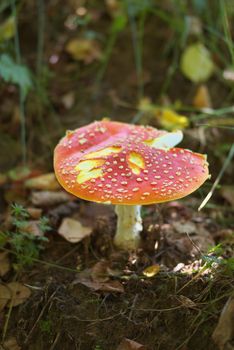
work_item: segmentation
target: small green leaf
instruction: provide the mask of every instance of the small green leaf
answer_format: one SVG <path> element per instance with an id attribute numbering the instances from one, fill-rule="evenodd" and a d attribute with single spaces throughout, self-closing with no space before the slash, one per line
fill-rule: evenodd
<path id="1" fill-rule="evenodd" d="M 22 91 L 23 95 L 24 100 L 25 99 L 27 94 L 32 87 L 32 81 L 31 77 L 30 72 L 26 66 L 17 63 L 13 61 L 13 60 L 10 56 L 6 54 L 2 54 L 1 56 L 0 54 L 0 76 L 5 82 L 9 82 L 18 85 Z"/>
<path id="2" fill-rule="evenodd" d="M 127 17 L 124 15 L 120 15 L 118 16 L 117 16 L 114 20 L 112 24 L 111 30 L 113 31 L 111 32 L 117 33 L 122 31 L 125 27 L 127 23 Z"/>
<path id="3" fill-rule="evenodd" d="M 39 227 L 41 231 L 45 233 L 46 232 L 50 231 L 51 229 L 50 225 L 49 224 L 49 219 L 46 217 L 44 216 L 40 218 L 39 223 Z"/>
<path id="4" fill-rule="evenodd" d="M 206 81 L 210 78 L 214 71 L 214 64 L 211 57 L 210 53 L 205 46 L 201 43 L 196 43 L 187 47 L 183 53 L 181 58 L 180 67 L 183 74 L 194 83 L 197 83 Z"/>
<path id="5" fill-rule="evenodd" d="M 11 205 L 11 211 L 13 216 L 18 219 L 18 218 L 23 219 L 28 218 L 29 216 L 29 214 L 25 208 L 20 204 L 15 203 Z"/>

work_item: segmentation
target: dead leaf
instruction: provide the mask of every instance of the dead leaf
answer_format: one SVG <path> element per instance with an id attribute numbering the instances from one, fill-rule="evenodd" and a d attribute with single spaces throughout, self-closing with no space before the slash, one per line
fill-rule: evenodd
<path id="1" fill-rule="evenodd" d="M 192 308 L 192 309 L 196 308 L 196 304 L 190 299 L 187 297 L 183 295 L 179 295 L 178 298 L 182 305 L 187 308 Z"/>
<path id="2" fill-rule="evenodd" d="M 91 271 L 91 276 L 92 280 L 96 282 L 96 281 L 101 282 L 105 282 L 109 280 L 109 275 L 107 270 L 109 266 L 109 263 L 106 261 L 98 261 L 93 267 Z"/>
<path id="3" fill-rule="evenodd" d="M 36 237 L 42 237 L 44 236 L 44 232 L 40 229 L 40 221 L 38 220 L 29 220 L 25 225 L 23 228 L 24 231 Z"/>
<path id="4" fill-rule="evenodd" d="M 234 333 L 234 297 L 230 297 L 226 303 L 223 309 L 221 314 L 217 325 L 212 335 L 212 338 L 220 350 L 224 350 L 228 349 L 230 350 L 234 349 L 232 345 L 231 344 L 232 339 L 233 341 Z"/>
<path id="5" fill-rule="evenodd" d="M 231 67 L 230 69 L 224 70 L 223 74 L 223 78 L 228 81 L 232 83 L 234 82 L 234 71 Z"/>
<path id="6" fill-rule="evenodd" d="M 212 108 L 212 105 L 210 96 L 209 91 L 206 85 L 202 85 L 198 87 L 195 95 L 193 101 L 193 105 L 198 108 Z"/>
<path id="7" fill-rule="evenodd" d="M 60 191 L 46 191 L 32 192 L 31 196 L 31 200 L 32 204 L 33 204 L 40 207 L 48 207 L 57 205 L 66 202 L 70 201 L 75 199 L 75 197 L 69 194 L 62 190 Z"/>
<path id="8" fill-rule="evenodd" d="M 26 209 L 32 219 L 39 219 L 41 217 L 42 213 L 42 209 L 38 208 L 29 207 L 27 208 Z"/>
<path id="9" fill-rule="evenodd" d="M 19 346 L 15 337 L 12 337 L 8 339 L 3 343 L 4 350 L 21 350 L 21 347 Z"/>
<path id="10" fill-rule="evenodd" d="M 61 101 L 64 107 L 69 110 L 70 109 L 72 108 L 75 102 L 75 93 L 72 91 L 62 96 Z"/>
<path id="11" fill-rule="evenodd" d="M 91 289 L 95 291 L 99 291 L 115 293 L 124 293 L 124 288 L 121 282 L 113 280 L 107 281 L 109 282 L 104 282 L 92 281 L 89 279 L 82 279 L 78 282 L 80 283 Z"/>
<path id="12" fill-rule="evenodd" d="M 143 270 L 143 275 L 149 278 L 153 277 L 157 274 L 159 273 L 160 269 L 160 265 L 156 264 L 149 266 Z"/>
<path id="13" fill-rule="evenodd" d="M 9 289 L 5 285 L 1 284 L 0 285 L 0 312 L 2 311 L 7 304 L 11 297 L 11 293 Z"/>
<path id="14" fill-rule="evenodd" d="M 10 265 L 9 256 L 8 252 L 4 252 L 0 253 L 0 276 L 3 277 L 10 269 Z"/>
<path id="15" fill-rule="evenodd" d="M 52 191 L 56 190 L 60 188 L 60 186 L 56 178 L 54 173 L 47 173 L 49 174 L 45 174 L 35 177 L 29 179 L 24 182 L 25 187 L 30 189 L 39 190 L 43 190 Z"/>
<path id="16" fill-rule="evenodd" d="M 92 228 L 83 226 L 80 222 L 71 218 L 64 218 L 58 230 L 58 233 L 69 242 L 74 243 L 80 242 L 81 241 L 85 238 L 91 235 L 92 232 Z"/>
<path id="17" fill-rule="evenodd" d="M 71 55 L 74 60 L 83 61 L 84 63 L 89 64 L 96 60 L 100 60 L 102 58 L 102 54 L 99 43 L 96 41 L 92 39 L 71 39 L 67 44 L 65 48 L 66 51 Z"/>
<path id="18" fill-rule="evenodd" d="M 195 223 L 191 222 L 193 221 L 182 222 L 176 221 L 172 223 L 172 225 L 178 233 L 185 234 L 183 233 L 189 234 L 196 233 L 197 229 Z"/>
<path id="19" fill-rule="evenodd" d="M 10 296 L 11 300 L 8 305 L 8 306 L 12 306 L 14 307 L 19 305 L 23 303 L 30 297 L 31 293 L 30 289 L 22 284 L 18 282 L 11 282 L 7 284 L 7 287 L 10 291 Z"/>
<path id="20" fill-rule="evenodd" d="M 139 343 L 129 339 L 125 338 L 125 340 L 124 338 L 118 347 L 117 350 L 146 350 L 146 347 L 143 345 Z"/>
<path id="21" fill-rule="evenodd" d="M 7 180 L 7 175 L 2 173 L 0 173 L 0 186 L 2 186 L 6 184 Z"/>

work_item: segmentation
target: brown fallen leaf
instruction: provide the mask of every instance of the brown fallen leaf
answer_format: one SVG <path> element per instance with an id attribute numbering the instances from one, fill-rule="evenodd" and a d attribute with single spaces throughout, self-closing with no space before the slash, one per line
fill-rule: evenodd
<path id="1" fill-rule="evenodd" d="M 12 337 L 8 339 L 3 343 L 4 350 L 21 350 L 21 347 L 19 346 L 15 337 Z"/>
<path id="2" fill-rule="evenodd" d="M 36 237 L 42 237 L 44 236 L 44 232 L 40 229 L 40 221 L 38 220 L 30 220 L 25 224 L 23 228 L 25 232 L 26 232 Z"/>
<path id="3" fill-rule="evenodd" d="M 58 230 L 58 233 L 69 242 L 72 243 L 77 243 L 81 241 L 85 238 L 91 235 L 92 231 L 92 228 L 83 226 L 80 222 L 71 218 L 64 218 Z"/>
<path id="4" fill-rule="evenodd" d="M 7 175 L 2 173 L 0 173 L 0 186 L 2 186 L 6 184 L 7 180 Z"/>
<path id="5" fill-rule="evenodd" d="M 70 201 L 75 199 L 75 197 L 69 194 L 62 190 L 58 191 L 42 191 L 32 192 L 31 196 L 30 198 L 33 205 L 44 208 L 45 207 L 49 207 L 53 206 Z"/>
<path id="6" fill-rule="evenodd" d="M 0 253 L 0 277 L 3 277 L 10 269 L 10 265 L 9 256 L 8 252 L 4 252 Z"/>
<path id="7" fill-rule="evenodd" d="M 211 108 L 212 106 L 211 100 L 210 96 L 209 91 L 206 85 L 200 85 L 197 90 L 193 100 L 193 105 L 198 108 Z"/>
<path id="8" fill-rule="evenodd" d="M 30 297 L 31 293 L 30 289 L 22 284 L 18 282 L 11 282 L 7 284 L 7 288 L 9 289 L 11 296 L 11 300 L 8 304 L 8 306 L 10 306 L 14 307 L 19 305 L 23 303 Z"/>
<path id="9" fill-rule="evenodd" d="M 11 297 L 11 293 L 9 289 L 10 288 L 6 288 L 8 287 L 2 284 L 0 284 L 0 312 L 2 311 L 7 304 Z"/>
<path id="10" fill-rule="evenodd" d="M 64 107 L 69 110 L 70 109 L 72 108 L 75 102 L 75 94 L 72 90 L 71 92 L 69 92 L 62 96 L 61 101 Z"/>
<path id="11" fill-rule="evenodd" d="M 42 214 L 42 210 L 41 208 L 37 208 L 30 207 L 26 208 L 26 209 L 32 219 L 36 219 L 35 220 L 40 218 Z"/>
<path id="12" fill-rule="evenodd" d="M 58 189 L 61 188 L 56 178 L 54 173 L 47 173 L 49 174 L 45 174 L 35 177 L 29 179 L 24 182 L 25 187 L 30 189 L 41 190 L 53 191 Z"/>
<path id="13" fill-rule="evenodd" d="M 220 350 L 233 350 L 234 348 L 231 344 L 232 339 L 233 341 L 234 333 L 234 296 L 233 296 L 228 299 L 228 300 L 225 305 L 220 316 L 218 323 L 212 335 L 212 338 Z"/>
<path id="14" fill-rule="evenodd" d="M 176 221 L 172 223 L 172 225 L 178 233 L 185 234 L 183 233 L 189 234 L 196 233 L 197 229 L 195 224 L 191 221 L 183 222 L 177 221 L 176 223 Z"/>
<path id="15" fill-rule="evenodd" d="M 183 295 L 179 295 L 178 298 L 178 299 L 184 307 L 189 308 L 196 308 L 196 304 L 190 299 L 187 297 Z"/>
<path id="16" fill-rule="evenodd" d="M 94 282 L 104 282 L 108 281 L 110 276 L 109 277 L 108 271 L 109 263 L 106 261 L 99 261 L 92 267 L 91 272 L 91 277 Z"/>
<path id="17" fill-rule="evenodd" d="M 125 340 L 124 338 L 116 350 L 146 350 L 146 347 L 143 345 L 135 341 L 125 338 Z"/>
<path id="18" fill-rule="evenodd" d="M 71 39 L 67 44 L 65 48 L 66 51 L 71 55 L 74 60 L 82 61 L 87 64 L 89 64 L 96 60 L 100 60 L 102 58 L 102 54 L 99 43 L 96 41 L 92 39 Z"/>
<path id="19" fill-rule="evenodd" d="M 93 280 L 87 279 L 82 279 L 78 282 L 83 285 L 95 291 L 100 291 L 114 293 L 124 293 L 124 288 L 120 281 L 111 280 L 106 282 L 91 281 Z"/>

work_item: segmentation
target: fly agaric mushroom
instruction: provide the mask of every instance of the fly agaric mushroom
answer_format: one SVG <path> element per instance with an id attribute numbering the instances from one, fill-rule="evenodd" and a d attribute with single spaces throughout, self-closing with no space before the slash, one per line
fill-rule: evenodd
<path id="1" fill-rule="evenodd" d="M 114 241 L 117 246 L 126 249 L 134 249 L 138 247 L 142 228 L 142 221 L 140 213 L 141 205 L 164 202 L 181 198 L 191 193 L 201 186 L 209 176 L 208 165 L 205 155 L 194 153 L 189 150 L 178 148 L 172 148 L 182 140 L 183 136 L 181 131 L 171 132 L 171 133 L 153 128 L 103 120 L 72 131 L 67 131 L 66 136 L 61 139 L 54 152 L 54 163 L 55 173 L 59 182 L 67 191 L 80 198 L 91 201 L 116 205 L 116 213 L 118 217 L 117 230 Z"/>

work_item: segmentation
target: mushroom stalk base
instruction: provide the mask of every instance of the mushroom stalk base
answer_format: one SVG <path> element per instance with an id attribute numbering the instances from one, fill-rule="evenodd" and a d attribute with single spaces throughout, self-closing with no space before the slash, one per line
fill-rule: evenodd
<path id="1" fill-rule="evenodd" d="M 136 249 L 139 245 L 140 241 L 140 233 L 142 230 L 141 207 L 140 205 L 116 205 L 115 210 L 118 218 L 117 223 L 117 229 L 116 234 L 114 240 L 115 245 L 120 248 L 127 250 L 132 250 Z"/>

